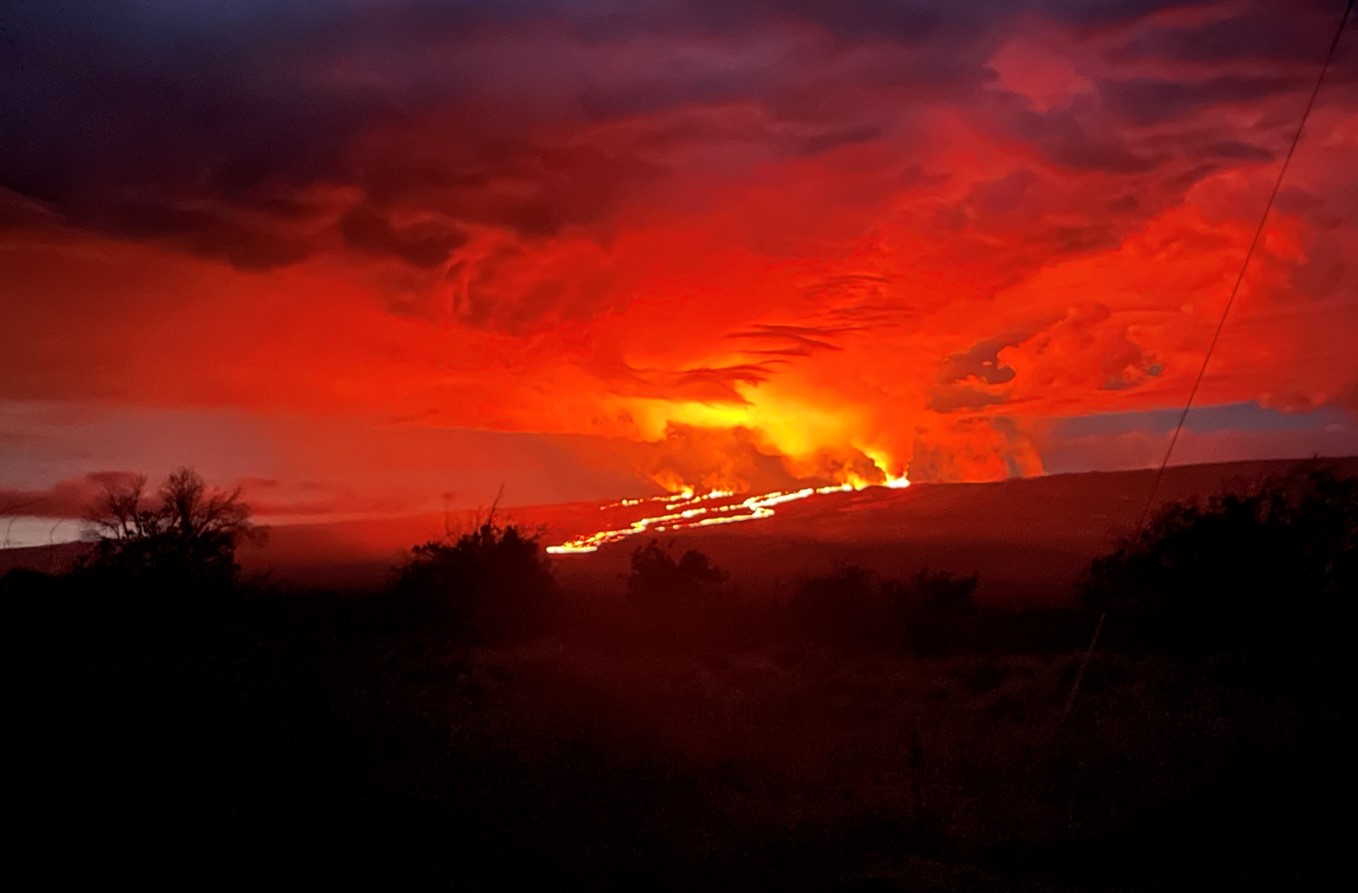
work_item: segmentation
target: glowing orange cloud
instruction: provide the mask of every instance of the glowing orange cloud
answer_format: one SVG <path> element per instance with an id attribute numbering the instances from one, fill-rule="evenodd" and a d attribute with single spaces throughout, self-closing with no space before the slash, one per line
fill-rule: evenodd
<path id="1" fill-rule="evenodd" d="M 1110 413 L 1153 413 L 1181 405 L 1216 325 L 1333 24 L 1328 13 L 1294 4 L 1050 3 L 978 15 L 959 4 L 917 4 L 882 22 L 853 5 L 690 4 L 683 15 L 641 3 L 600 17 L 592 4 L 471 12 L 372 2 L 312 11 L 294 34 L 261 10 L 230 25 L 185 10 L 185 30 L 223 52 L 186 55 L 158 43 L 174 38 L 129 18 L 89 63 L 124 78 L 74 78 L 52 60 L 52 31 L 15 34 L 16 73 L 0 89 L 60 100 L 9 104 L 27 116 L 5 130 L 36 135 L 0 151 L 0 302 L 0 444 L 26 444 L 0 484 L 27 491 L 97 470 L 198 462 L 231 477 L 321 481 L 356 507 L 387 498 L 427 508 L 506 481 L 516 503 L 630 495 L 648 482 L 671 492 L 731 491 L 735 506 L 676 520 L 665 507 L 641 526 L 753 519 L 776 505 L 752 494 L 1042 473 L 1054 455 L 1099 467 L 1099 438 L 1062 439 L 1065 421 Z M 1264 415 L 1350 413 L 1358 404 L 1358 177 L 1358 68 L 1347 40 L 1316 108 L 1199 401 L 1204 407 L 1254 403 Z M 106 433 L 136 411 L 161 419 L 139 446 Z M 1108 463 L 1147 460 L 1111 435 L 1104 442 Z M 189 92 L 182 108 L 145 85 L 170 82 Z M 1253 433 L 1214 436 L 1224 459 Z M 169 455 L 178 439 L 200 445 L 207 458 Z M 75 113 L 87 124 L 77 140 L 59 123 Z"/>

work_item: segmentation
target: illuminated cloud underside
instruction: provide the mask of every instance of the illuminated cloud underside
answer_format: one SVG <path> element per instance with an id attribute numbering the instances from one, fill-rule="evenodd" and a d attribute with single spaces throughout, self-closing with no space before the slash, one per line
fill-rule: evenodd
<path id="1" fill-rule="evenodd" d="M 0 302 L 0 446 L 13 455 L 0 486 L 28 492 L 94 471 L 198 463 L 208 475 L 284 481 L 298 505 L 310 480 L 342 511 L 400 492 L 399 508 L 433 505 L 462 478 L 519 482 L 516 503 L 624 494 L 632 481 L 752 494 L 886 479 L 975 480 L 1042 472 L 1055 455 L 1088 468 L 1154 462 L 1159 433 L 1069 436 L 1064 420 L 1182 405 L 1340 11 L 1330 2 L 751 3 L 256 3 L 218 6 L 176 3 L 19 3 L 0 62 L 0 127 L 22 138 L 0 142 Z M 1310 416 L 1350 431 L 1358 397 L 1358 175 L 1358 53 L 1347 35 L 1198 402 Z M 92 415 L 157 412 L 186 441 L 250 443 L 217 457 L 178 454 L 168 435 L 114 451 Z M 1265 433 L 1247 419 L 1217 438 L 1209 459 L 1252 454 Z M 448 454 L 436 448 L 449 430 L 469 431 Z M 538 446 L 503 448 L 510 433 L 535 438 Z M 524 478 L 525 462 L 552 472 Z"/>

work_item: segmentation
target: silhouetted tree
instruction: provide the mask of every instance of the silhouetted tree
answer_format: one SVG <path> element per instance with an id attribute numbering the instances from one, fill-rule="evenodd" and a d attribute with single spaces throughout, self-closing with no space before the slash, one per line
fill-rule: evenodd
<path id="1" fill-rule="evenodd" d="M 923 569 L 908 581 L 890 581 L 883 585 L 890 600 L 896 628 L 904 649 L 920 654 L 943 655 L 968 643 L 968 638 L 975 630 L 975 622 L 978 611 L 975 594 L 979 579 L 978 574 L 958 576 L 948 572 L 932 572 Z"/>
<path id="2" fill-rule="evenodd" d="M 110 485 L 87 517 L 97 542 L 82 567 L 88 572 L 111 575 L 123 582 L 160 590 L 187 587 L 197 590 L 228 588 L 239 577 L 236 549 L 243 540 L 262 538 L 264 531 L 252 524 L 249 506 L 240 500 L 240 492 L 209 489 L 199 474 L 183 467 L 166 478 L 155 495 L 147 496 L 145 477 L 137 477 L 129 483 Z"/>
<path id="3" fill-rule="evenodd" d="M 703 604 L 727 578 L 726 572 L 712 564 L 708 556 L 696 550 L 688 550 L 677 559 L 654 538 L 647 545 L 636 547 L 630 559 L 630 573 L 627 577 L 627 591 L 629 599 L 639 605 L 650 607 L 677 607 Z"/>
<path id="4" fill-rule="evenodd" d="M 396 571 L 395 592 L 416 610 L 418 622 L 436 624 L 456 637 L 482 641 L 503 641 L 539 630 L 548 618 L 556 593 L 555 578 L 535 534 L 529 534 L 515 524 L 501 525 L 495 519 L 493 509 L 468 532 L 414 546 L 407 562 Z"/>
<path id="5" fill-rule="evenodd" d="M 1164 505 L 1147 525 L 1119 540 L 1112 552 L 1093 560 L 1079 583 L 1080 598 L 1088 607 L 1116 615 L 1113 631 L 1137 644 L 1159 649 L 1195 652 L 1240 648 L 1315 647 L 1328 639 L 1330 633 L 1344 628 L 1358 590 L 1358 480 L 1342 478 L 1312 465 L 1285 476 L 1261 481 L 1244 492 L 1220 494 L 1205 501 Z"/>

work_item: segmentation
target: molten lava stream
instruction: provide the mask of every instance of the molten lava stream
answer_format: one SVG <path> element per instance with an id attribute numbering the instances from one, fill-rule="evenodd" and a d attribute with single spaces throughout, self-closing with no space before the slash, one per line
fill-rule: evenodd
<path id="1" fill-rule="evenodd" d="M 601 510 L 635 506 L 650 502 L 662 502 L 666 510 L 663 514 L 639 518 L 625 527 L 606 529 L 580 536 L 558 545 L 547 547 L 546 552 L 556 555 L 584 554 L 597 551 L 600 546 L 650 531 L 660 532 L 765 519 L 775 514 L 775 506 L 824 494 L 855 491 L 877 486 L 898 489 L 910 486 L 907 478 L 887 476 L 885 483 L 852 482 L 822 487 L 809 487 L 794 491 L 777 491 L 748 497 L 738 502 L 719 505 L 706 504 L 735 496 L 732 491 L 716 490 L 696 497 L 692 488 L 665 496 L 628 499 L 602 506 Z"/>

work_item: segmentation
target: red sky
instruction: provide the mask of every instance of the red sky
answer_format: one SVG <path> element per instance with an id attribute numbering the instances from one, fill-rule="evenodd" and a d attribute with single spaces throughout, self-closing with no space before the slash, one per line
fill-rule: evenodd
<path id="1" fill-rule="evenodd" d="M 656 490 L 655 480 L 755 488 L 883 470 L 936 481 L 1153 464 L 1197 370 L 1344 4 L 1328 0 L 775 3 L 747 0 L 432 3 L 427 0 L 19 2 L 0 15 L 0 423 L 0 510 L 61 515 L 92 486 L 86 475 L 193 465 L 277 514 L 364 514 L 486 502 L 501 483 L 514 504 L 602 498 Z M 1337 55 L 1199 399 L 1183 461 L 1358 451 L 1358 48 L 1350 31 Z"/>

